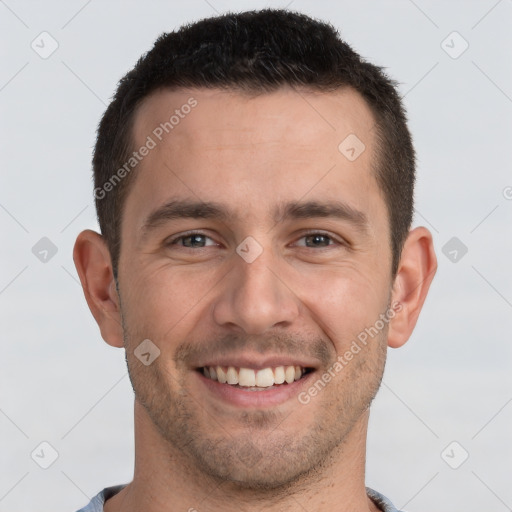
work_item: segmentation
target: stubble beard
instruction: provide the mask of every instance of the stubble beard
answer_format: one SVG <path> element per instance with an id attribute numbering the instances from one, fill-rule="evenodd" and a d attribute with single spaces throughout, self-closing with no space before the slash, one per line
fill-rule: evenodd
<path id="1" fill-rule="evenodd" d="M 386 359 L 387 327 L 359 354 L 307 405 L 297 404 L 292 413 L 285 417 L 275 411 L 248 411 L 240 413 L 237 432 L 229 432 L 218 419 L 208 413 L 200 406 L 199 399 L 191 394 L 184 383 L 188 370 L 170 370 L 164 366 L 163 358 L 159 357 L 150 366 L 144 366 L 134 355 L 133 351 L 144 337 L 130 331 L 123 317 L 124 338 L 128 370 L 136 399 L 144 408 L 156 429 L 168 447 L 170 458 L 180 462 L 189 473 L 223 484 L 230 483 L 232 489 L 279 496 L 293 486 L 300 487 L 319 481 L 334 459 L 343 455 L 343 447 L 348 435 L 361 417 L 366 413 L 380 386 Z M 314 415 L 307 430 L 299 435 L 290 435 L 285 428 L 297 418 Z M 328 366 L 319 369 L 313 383 L 327 370 Z"/>

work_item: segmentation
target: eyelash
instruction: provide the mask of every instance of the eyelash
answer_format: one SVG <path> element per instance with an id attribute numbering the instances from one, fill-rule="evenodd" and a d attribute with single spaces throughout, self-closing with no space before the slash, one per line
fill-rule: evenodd
<path id="1" fill-rule="evenodd" d="M 298 240 L 309 236 L 318 235 L 326 237 L 333 243 L 325 247 L 317 247 L 319 248 L 300 246 L 305 249 L 325 250 L 336 245 L 343 246 L 347 245 L 345 242 L 338 240 L 332 235 L 330 233 L 326 232 L 312 230 L 304 233 L 301 236 Z M 168 246 L 176 245 L 181 240 L 191 237 L 195 235 L 200 235 L 213 240 L 211 237 L 200 231 L 190 231 L 168 240 L 165 245 Z M 204 250 L 212 246 L 195 248 L 192 247 L 180 246 L 181 249 L 184 249 L 194 251 Z"/>

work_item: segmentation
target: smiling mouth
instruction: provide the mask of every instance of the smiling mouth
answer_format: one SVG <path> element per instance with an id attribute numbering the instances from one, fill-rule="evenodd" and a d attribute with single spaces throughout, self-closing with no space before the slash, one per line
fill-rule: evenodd
<path id="1" fill-rule="evenodd" d="M 259 391 L 271 389 L 283 385 L 288 385 L 303 378 L 307 374 L 313 371 L 313 368 L 288 365 L 284 366 L 269 367 L 257 370 L 249 368 L 229 366 L 207 366 L 196 369 L 208 379 L 237 388 L 242 388 L 248 391 Z"/>

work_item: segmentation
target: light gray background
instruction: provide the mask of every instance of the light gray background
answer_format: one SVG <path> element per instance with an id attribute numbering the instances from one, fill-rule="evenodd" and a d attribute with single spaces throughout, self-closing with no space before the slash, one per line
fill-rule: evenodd
<path id="1" fill-rule="evenodd" d="M 460 512 L 503 511 L 512 509 L 512 390 L 510 333 L 512 326 L 512 179 L 510 153 L 512 139 L 511 0 L 433 2 L 428 0 L 362 1 L 293 0 L 288 7 L 332 22 L 352 47 L 400 81 L 418 154 L 417 210 L 414 224 L 429 226 L 434 236 L 440 266 L 415 332 L 405 348 L 390 351 L 383 386 L 373 406 L 368 443 L 367 484 L 389 496 L 396 505 L 408 511 Z M 162 32 L 174 29 L 183 23 L 228 10 L 287 6 L 287 1 L 190 0 L 185 2 L 72 0 L 65 2 L 0 0 L 1 63 L 0 70 L 1 161 L 0 208 L 1 241 L 0 304 L 2 347 L 0 365 L 0 512 L 76 511 L 105 486 L 129 482 L 133 468 L 133 396 L 122 351 L 105 345 L 85 302 L 72 260 L 72 246 L 79 230 L 97 227 L 93 203 L 90 161 L 96 126 L 119 80 Z M 42 59 L 30 45 L 45 30 L 60 44 L 50 58 Z M 44 264 L 32 252 L 33 245 L 46 236 L 58 247 L 58 253 Z M 455 236 L 469 249 L 456 263 L 443 254 L 442 247 Z M 49 469 L 42 469 L 31 456 L 39 462 L 50 461 L 51 451 L 38 445 L 46 440 L 59 454 Z M 457 31 L 470 46 L 457 58 L 452 58 L 465 44 L 452 31 Z M 450 468 L 466 453 L 470 456 L 458 469 Z"/>

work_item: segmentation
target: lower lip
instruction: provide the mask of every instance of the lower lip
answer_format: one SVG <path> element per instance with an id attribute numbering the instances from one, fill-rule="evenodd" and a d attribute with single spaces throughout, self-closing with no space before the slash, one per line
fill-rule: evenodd
<path id="1" fill-rule="evenodd" d="M 196 371 L 195 373 L 200 380 L 212 394 L 224 401 L 237 406 L 262 408 L 275 406 L 283 403 L 293 398 L 297 399 L 301 389 L 305 387 L 314 374 L 314 371 L 306 374 L 301 379 L 290 384 L 282 384 L 266 390 L 258 391 L 254 391 L 246 390 L 242 387 L 235 387 L 231 385 L 218 382 L 206 377 L 200 372 Z"/>

